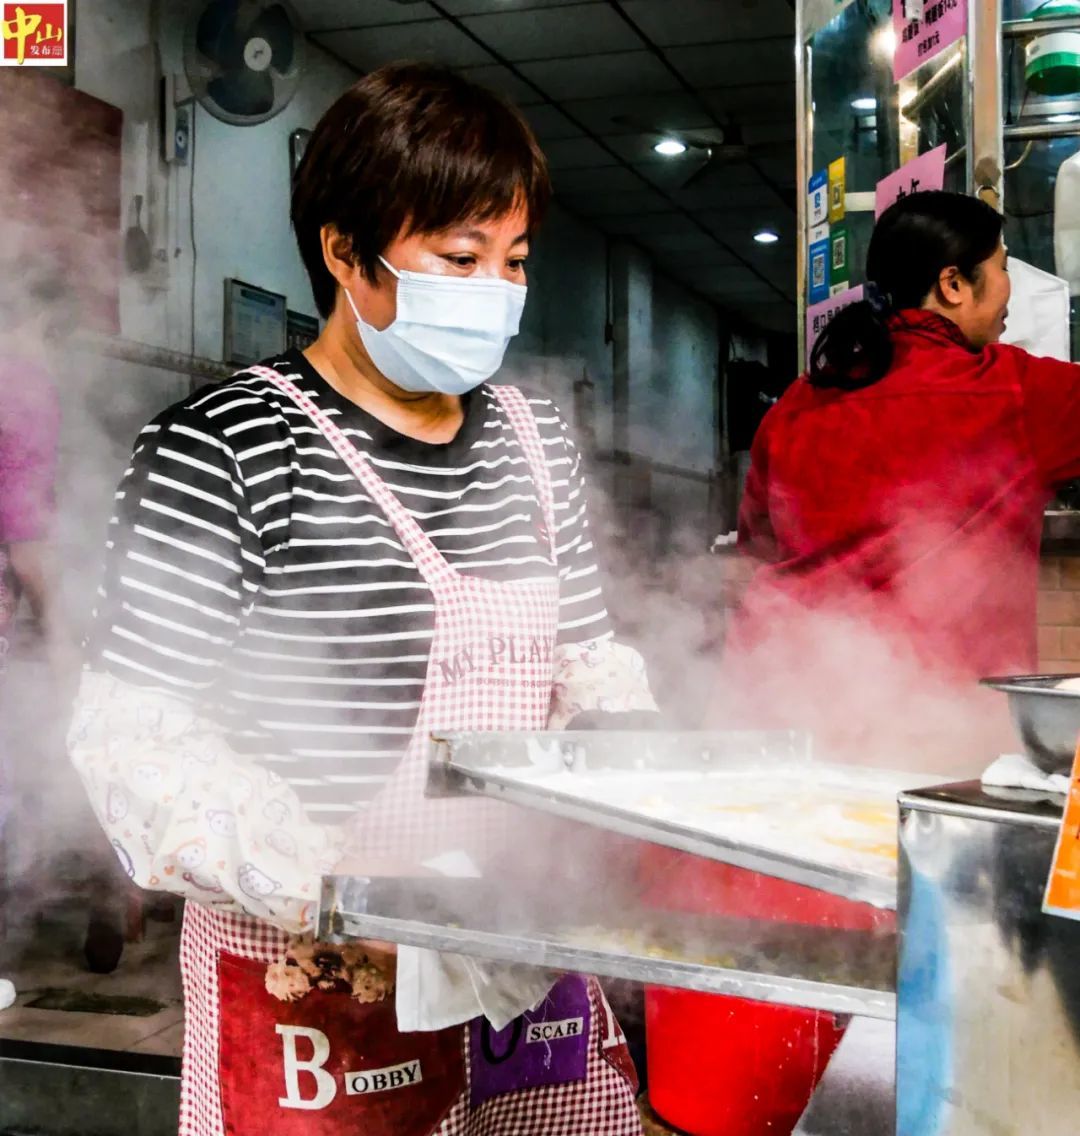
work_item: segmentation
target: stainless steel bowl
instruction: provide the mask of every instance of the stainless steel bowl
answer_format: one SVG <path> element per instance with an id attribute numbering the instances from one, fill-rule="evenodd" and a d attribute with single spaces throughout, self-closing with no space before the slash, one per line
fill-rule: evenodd
<path id="1" fill-rule="evenodd" d="M 1078 675 L 1058 674 L 986 678 L 981 681 L 983 685 L 1007 693 L 1013 721 L 1027 755 L 1043 771 L 1049 773 L 1068 773 L 1071 769 L 1080 736 L 1080 690 L 1062 690 L 1055 687 L 1065 679 L 1080 678 Z"/>

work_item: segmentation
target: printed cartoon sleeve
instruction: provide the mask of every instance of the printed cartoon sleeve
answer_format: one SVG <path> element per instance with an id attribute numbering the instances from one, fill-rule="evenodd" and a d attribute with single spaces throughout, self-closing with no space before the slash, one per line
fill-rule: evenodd
<path id="1" fill-rule="evenodd" d="M 580 713 L 596 710 L 612 713 L 632 711 L 657 711 L 657 706 L 650 689 L 645 662 L 637 651 L 609 637 L 581 643 L 559 645 L 555 653 L 555 673 L 548 729 L 562 730 Z"/>
<path id="2" fill-rule="evenodd" d="M 192 703 L 173 695 L 132 685 L 111 675 L 89 671 L 83 675 L 68 739 L 70 758 L 84 781 L 93 807 L 128 875 L 143 888 L 168 891 L 226 911 L 242 911 L 266 920 L 292 934 L 309 930 L 313 921 L 320 877 L 331 871 L 341 858 L 339 831 L 309 821 L 293 789 L 276 774 L 237 755 L 213 725 L 199 718 Z"/>

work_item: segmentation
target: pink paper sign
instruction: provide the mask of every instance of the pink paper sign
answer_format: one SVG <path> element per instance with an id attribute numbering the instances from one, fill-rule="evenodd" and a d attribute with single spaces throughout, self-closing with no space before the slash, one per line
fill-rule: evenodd
<path id="1" fill-rule="evenodd" d="M 894 79 L 898 82 L 963 38 L 967 30 L 967 0 L 892 0 L 893 22 L 897 44 L 894 56 Z"/>
<path id="2" fill-rule="evenodd" d="M 864 287 L 860 285 L 831 297 L 807 309 L 806 316 L 806 330 L 807 359 L 808 361 L 818 338 L 835 316 L 846 307 L 863 299 Z"/>
<path id="3" fill-rule="evenodd" d="M 944 189 L 946 146 L 944 144 L 910 161 L 878 183 L 876 189 L 875 217 L 879 217 L 891 204 L 912 193 Z"/>

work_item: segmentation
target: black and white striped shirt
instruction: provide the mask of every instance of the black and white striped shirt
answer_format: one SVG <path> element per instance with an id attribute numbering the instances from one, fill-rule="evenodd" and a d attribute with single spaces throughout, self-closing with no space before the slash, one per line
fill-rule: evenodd
<path id="1" fill-rule="evenodd" d="M 163 413 L 142 431 L 119 491 L 90 653 L 91 665 L 134 685 L 155 687 L 196 700 L 221 722 L 234 748 L 275 762 L 317 820 L 344 816 L 379 789 L 407 747 L 421 698 L 434 619 L 432 595 L 390 524 L 306 415 L 271 383 L 242 373 L 223 386 L 197 393 Z M 466 398 L 463 428 L 449 444 L 428 444 L 399 435 L 335 392 L 298 352 L 270 362 L 330 414 L 454 567 L 485 579 L 538 579 L 551 572 L 540 507 L 524 453 L 502 407 L 486 386 Z M 578 453 L 556 408 L 547 398 L 529 397 L 551 471 L 557 532 L 561 643 L 586 641 L 610 634 L 588 522 Z"/>

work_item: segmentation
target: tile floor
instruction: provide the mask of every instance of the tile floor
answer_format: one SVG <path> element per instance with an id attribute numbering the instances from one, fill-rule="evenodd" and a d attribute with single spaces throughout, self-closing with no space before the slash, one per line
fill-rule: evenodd
<path id="1" fill-rule="evenodd" d="M 140 942 L 126 944 L 118 968 L 111 974 L 91 974 L 82 955 L 82 936 L 85 930 L 85 915 L 73 905 L 64 911 L 48 911 L 37 918 L 32 937 L 24 930 L 21 943 L 8 943 L 7 962 L 0 974 L 13 982 L 19 995 L 14 1006 L 0 1013 L 0 1039 L 23 1040 L 176 1057 L 181 1053 L 183 1018 L 178 958 L 179 911 L 172 922 L 147 921 L 144 936 Z M 152 999 L 161 1004 L 161 1010 L 149 1016 L 43 1009 L 29 1005 L 46 990 Z"/>

